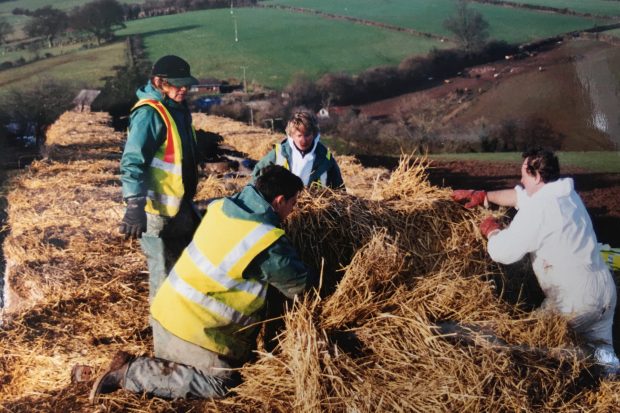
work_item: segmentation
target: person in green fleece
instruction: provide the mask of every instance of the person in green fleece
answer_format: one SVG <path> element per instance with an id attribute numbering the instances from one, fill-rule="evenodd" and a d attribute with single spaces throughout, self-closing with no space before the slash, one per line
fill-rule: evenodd
<path id="1" fill-rule="evenodd" d="M 119 229 L 126 238 L 140 238 L 141 247 L 147 258 L 149 273 L 149 298 L 151 299 L 191 238 L 200 221 L 200 216 L 192 201 L 196 191 L 198 176 L 197 167 L 199 158 L 195 133 L 193 129 L 191 115 L 185 100 L 190 86 L 199 83 L 191 74 L 189 64 L 179 56 L 168 55 L 158 59 L 153 66 L 149 82 L 137 91 L 138 101 L 131 111 L 128 135 L 120 165 L 123 198 L 126 203 L 126 210 Z"/>
<path id="2" fill-rule="evenodd" d="M 332 153 L 320 141 L 320 133 L 317 119 L 312 113 L 305 111 L 299 111 L 294 113 L 287 125 L 286 129 L 287 137 L 282 142 L 275 145 L 273 149 L 256 164 L 252 173 L 253 182 L 259 175 L 262 169 L 271 164 L 281 165 L 301 178 L 305 186 L 317 184 L 334 189 L 344 189 L 344 184 L 339 167 Z"/>
<path id="3" fill-rule="evenodd" d="M 236 369 L 249 359 L 256 345 L 256 337 L 267 306 L 272 304 L 273 289 L 288 299 L 293 299 L 317 283 L 317 277 L 303 262 L 282 229 L 282 223 L 293 210 L 299 193 L 304 187 L 301 179 L 281 166 L 271 165 L 266 167 L 253 185 L 249 185 L 233 196 L 216 200 L 210 203 L 205 216 L 189 244 L 153 299 L 150 310 L 153 321 L 154 357 L 133 357 L 121 351 L 115 355 L 108 369 L 96 381 L 90 393 L 90 401 L 95 404 L 100 394 L 110 393 L 121 388 L 134 392 L 169 398 L 222 398 L 240 381 Z"/>

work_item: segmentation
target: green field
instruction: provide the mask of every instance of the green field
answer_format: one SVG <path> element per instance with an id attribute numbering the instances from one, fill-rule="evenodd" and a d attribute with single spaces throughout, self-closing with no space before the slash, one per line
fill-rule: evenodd
<path id="1" fill-rule="evenodd" d="M 594 15 L 620 17 L 620 2 L 607 0 L 536 0 L 517 0 L 517 2 L 527 4 L 550 7 L 561 9 L 567 8 L 566 9 L 581 13 L 589 13 Z M 516 0 L 499 0 L 502 1 L 509 1 L 513 2 Z"/>
<path id="2" fill-rule="evenodd" d="M 578 167 L 592 172 L 605 173 L 620 173 L 620 152 L 557 152 L 561 167 Z M 479 153 L 445 154 L 430 155 L 430 159 L 445 160 L 467 160 L 497 162 L 511 162 L 515 164 L 515 173 L 518 173 L 518 167 L 522 159 L 520 153 Z"/>
<path id="3" fill-rule="evenodd" d="M 114 74 L 113 66 L 125 63 L 125 42 L 117 42 L 99 48 L 86 50 L 42 60 L 13 69 L 0 71 L 0 95 L 12 88 L 26 88 L 40 79 L 47 77 L 72 82 L 76 87 L 97 88 L 102 87 L 104 83 L 100 78 Z"/>
<path id="4" fill-rule="evenodd" d="M 76 52 L 81 50 L 83 45 L 80 42 L 75 44 L 72 44 L 60 46 L 56 46 L 51 48 L 45 48 L 37 50 L 18 50 L 9 52 L 5 52 L 0 55 L 0 63 L 8 61 L 14 62 L 20 58 L 24 59 L 28 62 L 35 60 L 36 57 L 43 58 L 46 54 L 50 54 L 54 56 L 59 56 L 64 54 Z"/>
<path id="5" fill-rule="evenodd" d="M 295 73 L 304 73 L 314 79 L 327 72 L 338 71 L 356 73 L 373 66 L 398 64 L 404 58 L 411 55 L 425 54 L 434 47 L 446 47 L 448 44 L 403 33 L 309 15 L 269 9 L 235 9 L 234 16 L 227 10 L 208 10 L 127 22 L 127 28 L 116 32 L 121 36 L 133 34 L 141 34 L 151 60 L 165 54 L 174 53 L 187 58 L 197 76 L 242 79 L 242 66 L 246 67 L 247 83 L 255 81 L 267 87 L 280 88 L 286 85 Z M 234 23 L 233 16 L 237 22 L 239 42 L 235 42 Z"/>
<path id="6" fill-rule="evenodd" d="M 334 14 L 350 16 L 389 24 L 447 37 L 451 35 L 443 26 L 444 20 L 455 12 L 456 0 L 392 0 L 388 1 L 366 0 L 272 0 L 264 3 L 269 4 L 279 4 L 318 10 Z M 521 43 L 595 26 L 594 20 L 586 18 L 482 4 L 470 3 L 471 8 L 479 11 L 490 24 L 490 32 L 491 38 L 510 42 Z"/>

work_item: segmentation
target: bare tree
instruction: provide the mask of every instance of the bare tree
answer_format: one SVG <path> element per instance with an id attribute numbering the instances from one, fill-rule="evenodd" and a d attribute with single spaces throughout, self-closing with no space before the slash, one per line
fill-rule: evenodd
<path id="1" fill-rule="evenodd" d="M 9 36 L 13 33 L 13 29 L 12 25 L 8 22 L 6 18 L 2 17 L 0 17 L 0 44 L 4 44 L 6 41 L 8 36 Z"/>
<path id="2" fill-rule="evenodd" d="M 68 25 L 68 19 L 65 12 L 54 8 L 51 6 L 46 6 L 36 10 L 30 14 L 31 19 L 25 25 L 24 30 L 28 35 L 33 37 L 38 36 L 43 36 L 47 39 L 49 48 L 53 47 L 54 38 L 67 29 Z"/>
<path id="3" fill-rule="evenodd" d="M 288 93 L 290 97 L 290 102 L 291 106 L 304 105 L 316 109 L 321 101 L 321 97 L 314 82 L 306 75 L 301 73 L 296 73 L 291 82 L 285 87 L 284 92 Z"/>
<path id="4" fill-rule="evenodd" d="M 459 45 L 468 52 L 473 52 L 481 50 L 489 37 L 489 31 L 488 33 L 489 24 L 478 11 L 470 9 L 466 0 L 461 0 L 457 3 L 456 14 L 445 20 L 443 24 L 445 28 L 454 34 Z"/>
<path id="5" fill-rule="evenodd" d="M 96 37 L 98 44 L 112 37 L 114 28 L 120 28 L 124 27 L 124 13 L 123 8 L 117 0 L 96 0 L 76 8 L 71 12 L 71 24 L 74 28 L 91 33 Z"/>
<path id="6" fill-rule="evenodd" d="M 0 112 L 4 113 L 13 121 L 25 124 L 35 124 L 37 141 L 43 137 L 42 129 L 54 122 L 61 114 L 72 107 L 72 101 L 79 87 L 66 81 L 62 81 L 51 78 L 43 78 L 27 88 L 17 88 L 9 89 L 0 103 Z"/>

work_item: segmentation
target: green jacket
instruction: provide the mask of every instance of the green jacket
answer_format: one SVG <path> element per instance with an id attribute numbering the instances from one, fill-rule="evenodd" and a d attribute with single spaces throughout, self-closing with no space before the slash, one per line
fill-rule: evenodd
<path id="1" fill-rule="evenodd" d="M 120 164 L 123 199 L 147 195 L 146 176 L 151 162 L 157 149 L 163 144 L 166 136 L 165 126 L 161 117 L 152 107 L 144 105 L 131 112 L 127 139 Z M 182 165 L 182 173 L 185 192 L 184 197 L 191 200 L 196 192 L 198 175 L 197 168 L 196 144 L 193 137 L 191 113 L 184 102 L 180 104 L 162 95 L 149 81 L 146 86 L 139 89 L 136 94 L 139 99 L 154 99 L 160 101 L 167 108 L 175 122 L 182 141 L 183 156 Z"/>
<path id="2" fill-rule="evenodd" d="M 344 183 L 341 174 L 340 170 L 333 155 L 327 158 L 328 150 L 320 141 L 316 144 L 315 153 L 315 157 L 309 181 L 310 183 L 318 181 L 323 173 L 327 172 L 326 186 L 335 189 L 344 187 Z M 276 156 L 275 149 L 273 149 L 256 164 L 252 173 L 252 184 L 258 177 L 262 169 L 270 164 L 276 164 Z M 282 154 L 290 165 L 292 156 L 290 147 L 285 138 L 281 143 Z"/>
<path id="3" fill-rule="evenodd" d="M 296 250 L 289 240 L 286 235 L 281 237 L 269 247 L 257 256 L 248 266 L 243 273 L 244 278 L 255 278 L 272 285 L 284 295 L 289 298 L 299 294 L 315 283 L 316 277 L 301 260 Z M 223 212 L 230 217 L 264 223 L 278 227 L 281 227 L 280 219 L 271 206 L 252 185 L 248 185 L 240 192 L 228 198 L 223 207 Z"/>

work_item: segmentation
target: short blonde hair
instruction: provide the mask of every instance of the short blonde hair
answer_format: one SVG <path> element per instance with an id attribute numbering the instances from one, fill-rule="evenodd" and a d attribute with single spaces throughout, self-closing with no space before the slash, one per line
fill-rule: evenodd
<path id="1" fill-rule="evenodd" d="M 315 115 L 310 112 L 304 111 L 300 111 L 293 114 L 287 125 L 286 132 L 289 136 L 294 130 L 301 131 L 306 136 L 311 135 L 315 138 L 319 131 L 318 121 Z"/>

